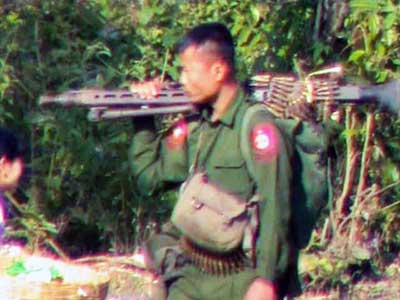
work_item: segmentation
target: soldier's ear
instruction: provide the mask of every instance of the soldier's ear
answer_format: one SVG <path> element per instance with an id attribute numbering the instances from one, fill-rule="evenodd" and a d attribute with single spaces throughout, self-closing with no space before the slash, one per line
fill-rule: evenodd
<path id="1" fill-rule="evenodd" d="M 215 74 L 215 79 L 220 82 L 226 80 L 229 74 L 229 68 L 227 64 L 223 61 L 222 60 L 218 60 L 213 64 L 212 69 L 214 76 Z"/>

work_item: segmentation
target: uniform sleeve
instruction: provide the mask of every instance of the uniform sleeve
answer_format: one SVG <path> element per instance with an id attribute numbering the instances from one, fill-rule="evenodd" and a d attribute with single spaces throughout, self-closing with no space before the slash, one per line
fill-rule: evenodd
<path id="1" fill-rule="evenodd" d="M 290 159 L 292 151 L 291 146 L 270 117 L 264 111 L 260 111 L 253 115 L 247 128 L 248 146 L 249 155 L 247 155 L 246 162 L 251 175 L 256 184 L 256 191 L 262 198 L 259 205 L 259 230 L 256 244 L 257 262 L 257 275 L 274 282 L 281 275 L 286 271 L 289 261 L 289 249 L 288 232 L 289 228 L 291 185 L 292 171 L 290 165 Z"/>
<path id="2" fill-rule="evenodd" d="M 186 136 L 182 136 L 174 137 L 174 126 L 165 134 L 158 134 L 154 124 L 154 118 L 150 117 L 140 118 L 134 121 L 134 134 L 129 151 L 128 157 L 132 173 L 135 179 L 141 193 L 148 195 L 152 193 L 156 190 L 162 187 L 164 183 L 171 183 L 182 182 L 186 177 L 187 167 Z"/>

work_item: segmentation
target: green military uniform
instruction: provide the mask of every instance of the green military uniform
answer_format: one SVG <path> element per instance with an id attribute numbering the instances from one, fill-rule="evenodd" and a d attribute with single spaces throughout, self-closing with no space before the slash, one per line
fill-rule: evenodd
<path id="1" fill-rule="evenodd" d="M 153 123 L 143 119 L 135 121 L 135 133 L 130 151 L 130 162 L 139 187 L 149 194 L 164 183 L 182 183 L 188 176 L 198 150 L 198 165 L 207 173 L 209 180 L 243 199 L 249 199 L 256 193 L 262 196 L 259 206 L 259 221 L 260 225 L 256 245 L 256 268 L 247 267 L 239 273 L 224 276 L 207 274 L 190 264 L 177 264 L 175 259 L 170 260 L 175 267 L 164 266 L 169 252 L 164 250 L 177 249 L 168 237 L 163 251 L 157 252 L 164 254 L 162 272 L 168 284 L 168 299 L 180 300 L 189 299 L 209 300 L 214 299 L 242 299 L 251 282 L 257 277 L 262 277 L 274 282 L 283 290 L 287 288 L 280 284 L 288 279 L 292 256 L 297 257 L 291 251 L 289 232 L 291 176 L 290 158 L 292 154 L 292 148 L 284 139 L 277 128 L 265 112 L 260 111 L 251 118 L 248 135 L 248 142 L 253 154 L 248 159 L 244 158 L 240 144 L 242 122 L 245 111 L 252 105 L 241 88 L 235 100 L 219 120 L 215 122 L 211 121 L 212 108 L 207 106 L 200 109 L 199 113 L 186 117 L 187 133 L 183 138 L 172 133 L 162 136 L 158 135 Z M 156 242 L 151 245 L 153 253 L 160 247 L 163 242 Z M 263 129 L 267 129 L 268 139 L 263 141 Z M 199 148 L 199 138 L 201 131 L 204 138 Z M 261 128 L 261 136 L 257 136 L 257 131 Z"/>

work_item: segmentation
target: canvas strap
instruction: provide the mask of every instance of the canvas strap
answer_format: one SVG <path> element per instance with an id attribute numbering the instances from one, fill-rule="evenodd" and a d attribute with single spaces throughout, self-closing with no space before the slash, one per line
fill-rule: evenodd
<path id="1" fill-rule="evenodd" d="M 253 266 L 257 265 L 256 264 L 256 244 L 257 236 L 259 225 L 259 219 L 258 202 L 260 202 L 262 198 L 260 194 L 256 193 L 248 202 L 248 210 L 250 218 L 249 225 L 246 229 L 243 242 L 243 248 L 247 256 L 251 259 Z M 253 115 L 260 111 L 263 111 L 269 113 L 266 107 L 262 104 L 254 104 L 248 108 L 245 112 L 243 117 L 240 135 L 240 146 L 242 154 L 246 162 L 247 168 L 250 174 L 253 179 L 255 178 L 254 167 L 254 162 L 251 156 L 251 148 L 249 140 L 249 132 L 250 122 Z"/>

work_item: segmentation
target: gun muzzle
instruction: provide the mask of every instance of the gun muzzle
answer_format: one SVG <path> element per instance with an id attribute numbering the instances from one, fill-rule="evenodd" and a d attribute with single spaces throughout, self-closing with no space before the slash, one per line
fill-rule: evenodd
<path id="1" fill-rule="evenodd" d="M 396 113 L 400 112 L 400 79 L 396 79 L 385 84 L 378 85 L 366 87 L 362 88 L 361 93 L 361 98 L 364 99 L 378 102 L 380 104 L 388 108 L 392 111 Z"/>

